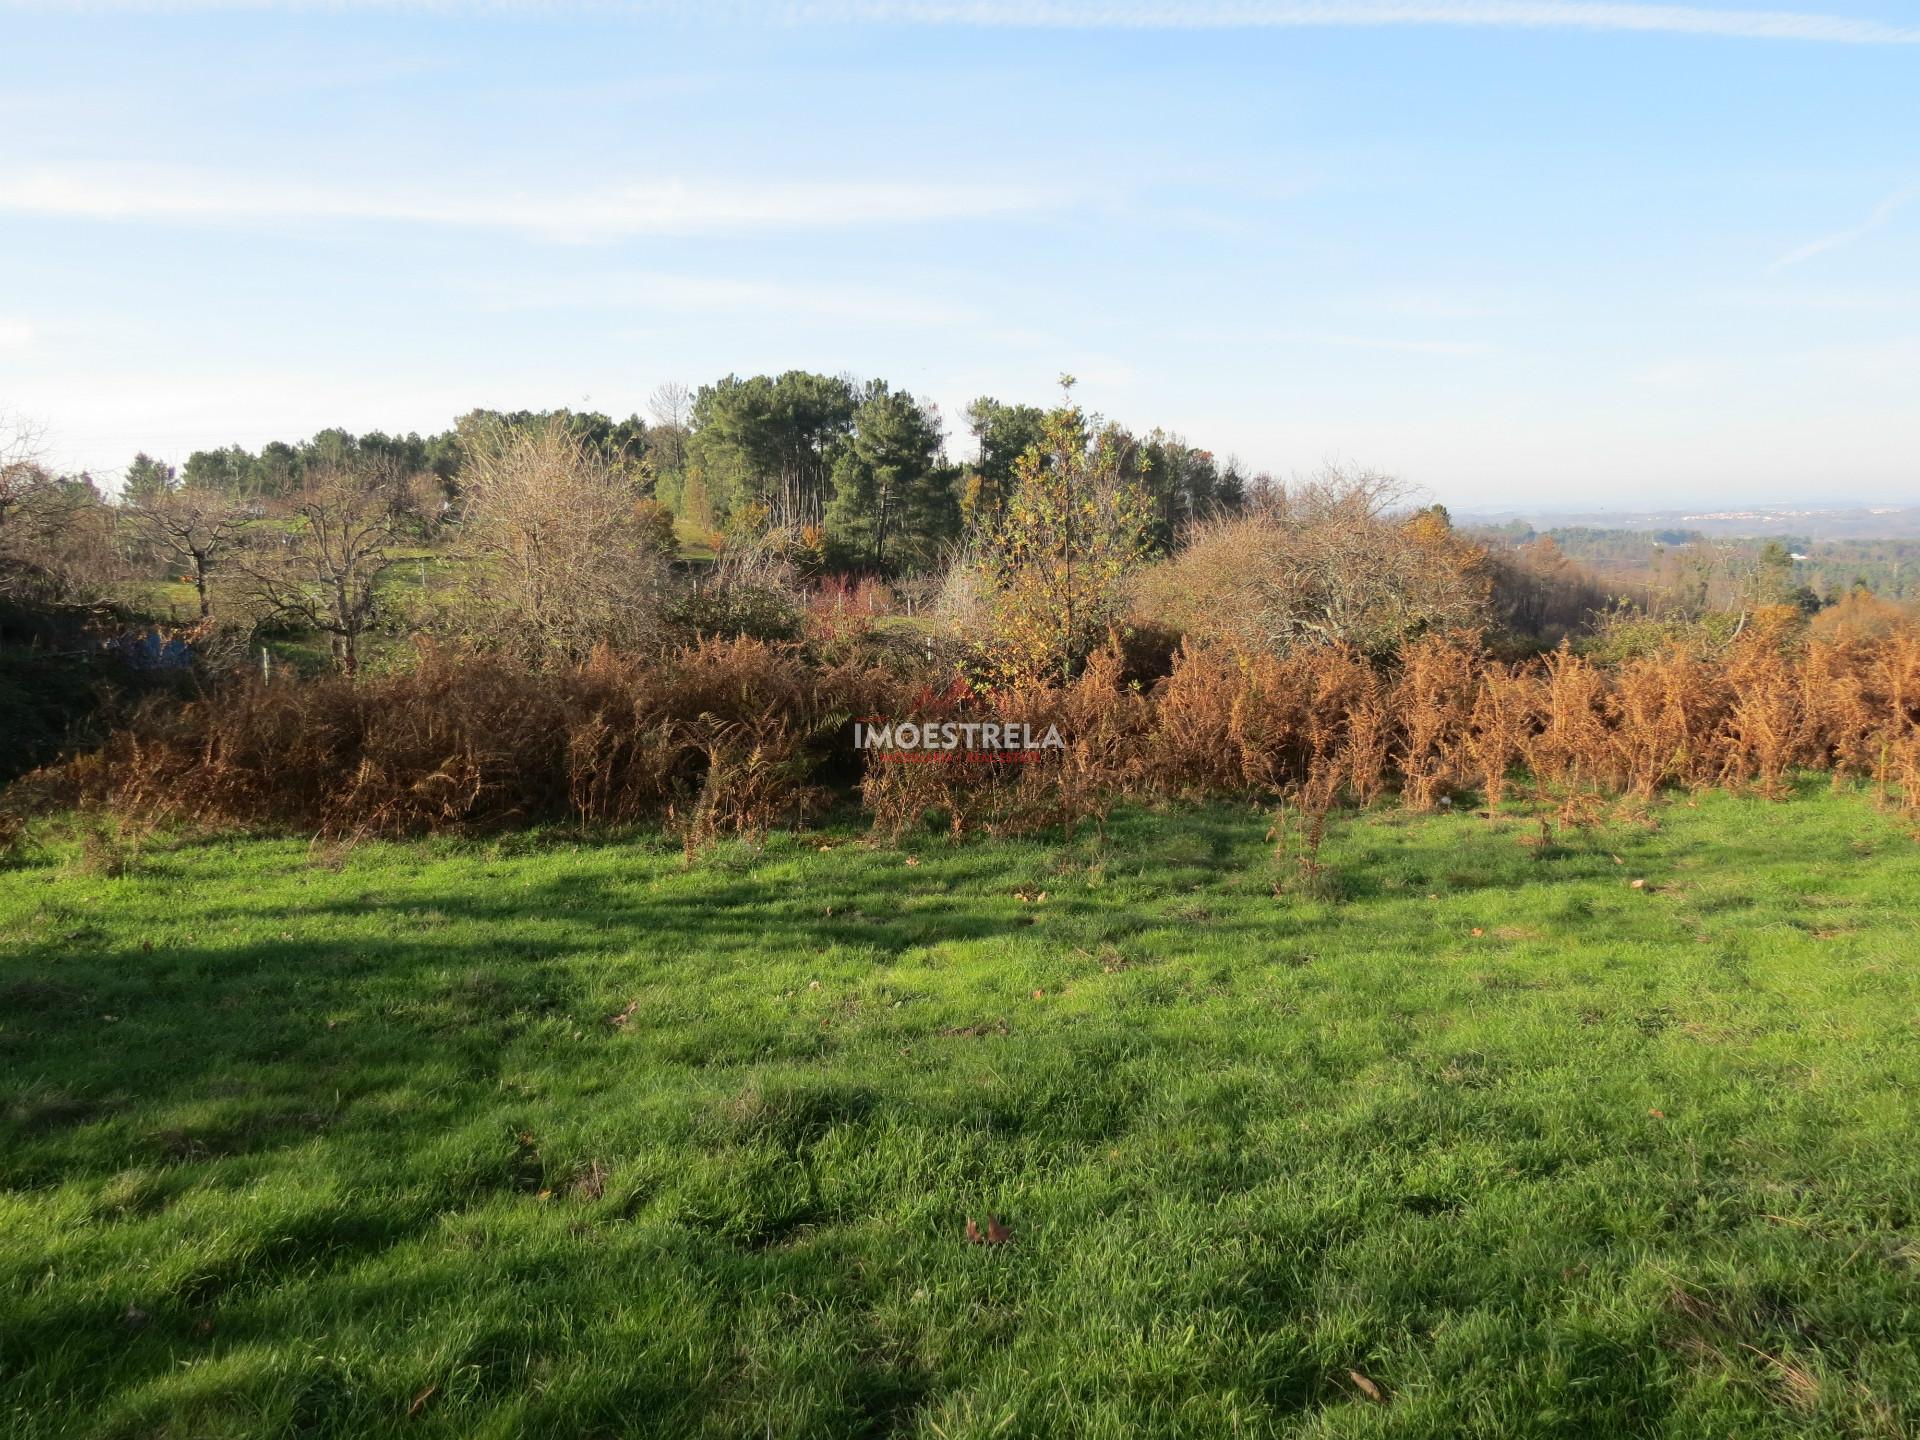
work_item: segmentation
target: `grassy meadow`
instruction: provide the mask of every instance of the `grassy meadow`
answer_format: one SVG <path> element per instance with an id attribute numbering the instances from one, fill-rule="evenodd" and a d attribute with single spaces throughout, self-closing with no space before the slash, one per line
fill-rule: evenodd
<path id="1" fill-rule="evenodd" d="M 850 825 L 684 856 L 659 837 L 582 841 L 563 833 L 321 849 L 299 840 L 177 840 L 139 851 L 56 838 L 0 871 L 0 1432 L 12 1437 L 1012 1436 L 1905 1435 L 1920 1419 L 1920 847 L 1900 820 L 1810 780 L 1790 803 L 1718 794 L 1675 800 L 1543 843 L 1532 822 L 1386 812 L 1335 821 L 1315 879 L 1263 841 L 1268 818 L 1246 808 L 1122 813 L 1105 837 L 873 848 Z"/>

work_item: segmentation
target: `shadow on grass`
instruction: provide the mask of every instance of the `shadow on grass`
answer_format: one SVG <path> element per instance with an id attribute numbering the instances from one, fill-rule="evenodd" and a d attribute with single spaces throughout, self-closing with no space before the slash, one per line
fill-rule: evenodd
<path id="1" fill-rule="evenodd" d="M 133 1162 L 244 1155 L 303 1142 L 328 1123 L 310 1098 L 322 1088 L 363 1103 L 386 1083 L 406 1090 L 436 1067 L 467 1084 L 497 1079 L 510 1041 L 545 1022 L 601 1027 L 609 974 L 631 969 L 631 985 L 679 978 L 694 985 L 829 951 L 886 966 L 915 951 L 948 944 L 1157 947 L 1169 955 L 1307 956 L 1364 908 L 1527 888 L 1532 909 L 1568 926 L 1588 923 L 1588 887 L 1624 888 L 1629 871 L 1614 857 L 1654 843 L 1644 834 L 1577 833 L 1554 860 L 1539 860 L 1518 843 L 1522 826 L 1499 830 L 1469 816 L 1343 820 L 1325 855 L 1334 897 L 1289 898 L 1287 869 L 1261 845 L 1258 815 L 1215 808 L 1170 819 L 1145 811 L 1117 816 L 1106 840 L 927 849 L 917 870 L 898 852 L 863 849 L 843 834 L 776 843 L 763 853 L 736 846 L 686 870 L 670 855 L 624 845 L 566 840 L 501 859 L 489 845 L 420 847 L 418 861 L 544 868 L 537 879 L 512 886 L 396 885 L 376 865 L 312 872 L 326 892 L 277 909 L 284 885 L 252 903 L 196 905 L 186 915 L 196 934 L 240 927 L 279 938 L 130 944 L 126 926 L 96 912 L 50 911 L 33 939 L 0 964 L 0 995 L 12 1019 L 0 1033 L 0 1066 L 13 1077 L 7 1127 L 26 1149 L 5 1166 L 13 1183 L 44 1184 Z M 1661 842 L 1666 863 L 1695 858 L 1742 877 L 1751 893 L 1687 897 L 1690 912 L 1706 920 L 1736 917 L 1760 904 L 1752 893 L 1805 875 L 1805 852 L 1784 853 L 1761 829 L 1743 843 Z M 214 1098 L 239 1083 L 251 1114 L 243 1123 L 99 1148 L 49 1143 L 52 1136 L 109 1122 L 118 1111 Z M 684 1037 L 677 1056 L 688 1063 L 751 1061 L 755 1051 L 704 1032 Z M 1044 911 L 1012 898 L 1065 865 L 1068 873 Z M 1072 882 L 1096 865 L 1126 873 L 1123 896 Z M 218 856 L 190 843 L 163 859 L 163 868 L 185 870 Z M 329 1017 L 371 1009 L 373 1016 L 335 1025 Z M 833 857 L 815 855 L 815 840 L 838 847 Z M 1236 888 L 1230 903 L 1203 895 Z M 551 871 L 578 854 L 580 869 Z"/>

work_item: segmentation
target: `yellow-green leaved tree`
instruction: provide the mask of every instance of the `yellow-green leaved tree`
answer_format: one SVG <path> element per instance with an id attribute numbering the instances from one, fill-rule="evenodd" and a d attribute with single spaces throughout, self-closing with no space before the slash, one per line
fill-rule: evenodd
<path id="1" fill-rule="evenodd" d="M 1018 460 L 1004 507 L 985 522 L 978 552 L 992 619 L 992 636 L 982 643 L 980 658 L 989 678 L 996 683 L 1038 680 L 1070 681 L 1124 613 L 1126 581 L 1147 555 L 1149 524 L 1148 498 L 1132 476 L 1125 438 L 1116 427 L 1090 425 L 1078 407 L 1066 404 L 1047 414 L 1040 439 Z"/>

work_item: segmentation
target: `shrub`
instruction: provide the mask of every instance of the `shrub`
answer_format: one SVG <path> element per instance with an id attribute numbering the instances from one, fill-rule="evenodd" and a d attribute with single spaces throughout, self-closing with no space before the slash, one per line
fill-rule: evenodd
<path id="1" fill-rule="evenodd" d="M 481 562 L 477 581 L 466 600 L 465 626 L 470 642 L 519 655 L 530 663 L 577 662 L 602 643 L 635 650 L 660 643 L 674 544 L 672 516 L 655 503 L 637 498 L 632 472 L 606 447 L 588 439 L 562 417 L 521 425 L 495 424 L 474 437 L 460 480 L 468 501 L 463 534 Z"/>
<path id="2" fill-rule="evenodd" d="M 694 639 L 750 639 L 768 642 L 797 640 L 803 632 L 803 613 L 783 589 L 745 583 L 709 585 L 683 594 L 669 604 L 664 617 L 668 625 Z"/>
<path id="3" fill-rule="evenodd" d="M 1394 513 L 1404 492 L 1386 477 L 1331 471 L 1315 482 L 1260 492 L 1245 512 L 1204 521 L 1192 530 L 1181 552 L 1141 576 L 1135 612 L 1178 627 L 1192 637 L 1246 651 L 1285 652 L 1304 645 L 1344 645 L 1381 657 L 1422 634 L 1481 625 L 1486 619 L 1488 592 L 1483 551 L 1459 538 L 1437 512 Z"/>
<path id="4" fill-rule="evenodd" d="M 303 830 L 334 837 L 489 829 L 553 819 L 608 824 L 696 815 L 702 832 L 762 827 L 787 809 L 803 814 L 811 800 L 802 783 L 822 748 L 860 707 L 877 708 L 889 677 L 857 666 L 814 668 L 791 650 L 743 639 L 705 642 L 647 659 L 602 650 L 563 671 L 536 674 L 497 656 L 427 651 L 414 669 L 359 682 L 336 676 L 266 686 L 251 680 L 211 698 L 176 707 L 147 706 L 99 751 L 72 762 L 67 772 L 80 801 L 143 819 Z"/>
<path id="5" fill-rule="evenodd" d="M 1855 589 L 1815 615 L 1811 622 L 1811 633 L 1818 638 L 1839 641 L 1864 640 L 1882 638 L 1914 622 L 1914 614 L 1907 608 L 1882 598 L 1864 589 Z"/>
<path id="6" fill-rule="evenodd" d="M 302 829 L 332 836 L 491 828 L 554 819 L 604 825 L 661 819 L 692 843 L 801 820 L 832 798 L 828 781 L 855 783 L 880 835 L 897 837 L 936 816 L 956 835 L 1099 822 L 1120 798 L 1228 797 L 1285 802 L 1312 837 L 1340 798 L 1367 805 L 1392 789 L 1413 809 L 1476 789 L 1497 806 L 1519 774 L 1573 815 L 1606 793 L 1647 797 L 1666 787 L 1741 786 L 1780 796 L 1793 770 L 1822 769 L 1920 809 L 1920 627 L 1845 642 L 1806 638 L 1803 626 L 1762 616 L 1732 644 L 1710 652 L 1683 643 L 1609 667 L 1564 647 L 1538 662 L 1504 663 L 1468 634 L 1422 636 L 1383 663 L 1341 646 L 1252 653 L 1188 643 L 1154 683 L 1133 676 L 1124 644 L 1110 639 L 1065 686 L 1028 678 L 978 693 L 957 681 L 953 653 L 926 660 L 915 646 L 774 644 L 749 638 L 712 639 L 639 657 L 601 648 L 576 665 L 537 675 L 501 656 L 426 651 L 413 670 L 355 682 L 339 676 L 265 686 L 252 679 L 183 706 L 149 701 L 99 749 L 36 783 L 139 824 L 164 820 Z M 991 720 L 1059 730 L 1064 745 L 1022 764 L 910 763 L 854 753 L 847 736 L 852 720 L 873 715 L 896 721 Z"/>

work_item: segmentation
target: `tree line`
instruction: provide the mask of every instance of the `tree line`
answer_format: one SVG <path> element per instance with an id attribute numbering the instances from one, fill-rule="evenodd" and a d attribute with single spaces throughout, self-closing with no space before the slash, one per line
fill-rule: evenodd
<path id="1" fill-rule="evenodd" d="M 1383 657 L 1423 633 L 1480 629 L 1521 654 L 1611 627 L 1629 648 L 1657 638 L 1612 623 L 1639 616 L 1666 628 L 1707 620 L 1733 634 L 1759 609 L 1819 610 L 1777 543 L 1694 584 L 1621 583 L 1577 563 L 1551 536 L 1460 535 L 1442 506 L 1413 507 L 1411 493 L 1388 476 L 1340 471 L 1282 485 L 1157 428 L 1142 435 L 1074 404 L 1072 376 L 1051 408 L 980 397 L 965 412 L 975 457 L 951 459 L 938 409 L 889 383 L 797 371 L 655 390 L 647 418 L 572 411 L 472 411 L 433 436 L 323 431 L 304 442 L 195 451 L 178 470 L 141 453 L 114 504 L 88 478 L 53 475 L 17 442 L 0 465 L 0 602 L 95 603 L 119 580 L 164 574 L 190 588 L 207 643 L 216 630 L 242 648 L 274 634 L 322 639 L 337 670 L 356 674 L 375 631 L 515 656 L 533 668 L 575 663 L 602 646 L 641 653 L 712 635 L 781 640 L 832 634 L 846 601 L 873 615 L 903 596 L 920 635 L 952 638 L 969 676 L 992 686 L 1041 677 L 1065 684 L 1115 635 L 1156 636 L 1163 652 L 1183 637 L 1268 654 L 1326 645 Z M 1854 626 L 1890 623 L 1862 597 L 1833 619 Z"/>
<path id="2" fill-rule="evenodd" d="M 643 647 L 669 632 L 792 632 L 808 586 L 837 575 L 892 580 L 982 569 L 999 574 L 1003 599 L 1017 573 L 1061 588 L 1063 627 L 1036 618 L 1028 649 L 1043 636 L 1071 666 L 1111 618 L 1085 574 L 1167 554 L 1194 521 L 1239 510 L 1264 481 L 1159 428 L 1142 435 L 1065 403 L 1050 410 L 981 396 L 966 412 L 977 454 L 969 464 L 950 459 L 939 409 L 888 382 L 796 371 L 656 389 L 646 418 L 577 411 L 471 411 L 435 435 L 324 430 L 303 441 L 195 450 L 178 468 L 140 452 L 112 499 L 88 476 L 56 476 L 18 444 L 0 488 L 1 600 L 70 607 L 94 604 L 157 572 L 191 588 L 199 620 L 251 633 L 275 627 L 324 637 L 338 669 L 356 671 L 366 635 L 385 622 L 540 657 L 576 657 L 598 642 Z M 388 578 L 403 560 L 417 559 L 424 589 L 428 560 L 457 563 L 458 578 L 431 598 L 397 596 Z M 710 583 L 675 581 L 683 550 L 713 556 Z"/>
<path id="3" fill-rule="evenodd" d="M 989 520 L 1005 502 L 1019 458 L 1042 440 L 1047 410 L 983 395 L 968 407 L 963 420 L 978 453 L 969 464 L 948 458 L 945 422 L 937 406 L 887 382 L 793 370 L 779 375 L 727 376 L 693 390 L 678 384 L 661 385 L 649 396 L 647 417 L 574 411 L 471 411 L 440 433 L 395 435 L 327 429 L 299 442 L 272 442 L 253 452 L 237 445 L 194 451 L 177 469 L 141 452 L 127 468 L 121 494 L 134 505 L 182 492 L 268 505 L 296 493 L 315 475 L 367 466 L 417 478 L 449 513 L 458 508 L 463 472 L 487 434 L 557 422 L 620 468 L 637 499 L 654 499 L 695 533 L 725 536 L 783 534 L 820 569 L 895 574 L 927 567 Z M 1138 435 L 1109 421 L 1094 421 L 1104 443 L 1114 447 L 1146 497 L 1149 543 L 1168 552 L 1187 523 L 1240 505 L 1256 479 L 1232 461 L 1159 428 Z"/>

